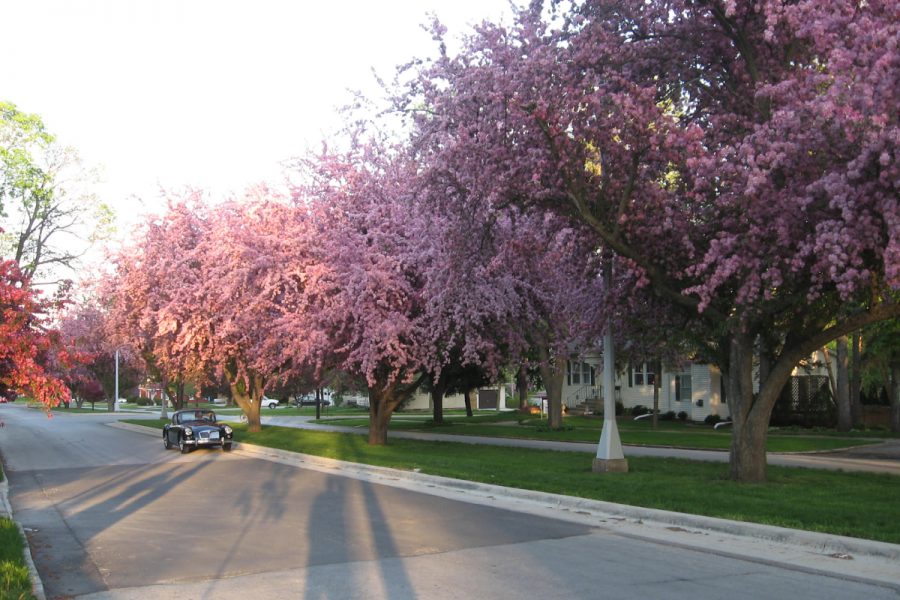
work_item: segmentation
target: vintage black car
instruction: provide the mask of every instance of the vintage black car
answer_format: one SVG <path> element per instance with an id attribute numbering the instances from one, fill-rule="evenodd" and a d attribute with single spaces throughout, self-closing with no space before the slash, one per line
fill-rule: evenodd
<path id="1" fill-rule="evenodd" d="M 217 423 L 214 411 L 203 409 L 183 410 L 173 413 L 171 423 L 164 426 L 163 433 L 163 442 L 166 449 L 178 446 L 182 453 L 187 453 L 196 448 L 201 447 L 221 446 L 225 451 L 231 450 L 233 438 L 233 430 L 229 425 Z"/>

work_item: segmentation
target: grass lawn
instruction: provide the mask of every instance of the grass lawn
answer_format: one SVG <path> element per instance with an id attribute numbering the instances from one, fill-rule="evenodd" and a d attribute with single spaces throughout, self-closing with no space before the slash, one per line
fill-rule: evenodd
<path id="1" fill-rule="evenodd" d="M 33 599 L 31 582 L 24 558 L 24 542 L 15 522 L 5 517 L 0 517 L 0 598 L 4 599 L 29 600 Z M 2 469 L 0 471 L 0 482 L 3 478 Z"/>
<path id="2" fill-rule="evenodd" d="M 547 428 L 547 421 L 539 418 L 510 413 L 476 415 L 471 418 L 448 417 L 443 425 L 435 426 L 429 416 L 410 417 L 400 413 L 391 422 L 391 430 L 418 431 L 457 435 L 467 435 L 597 443 L 602 429 L 602 419 L 576 416 L 565 417 L 563 430 L 554 431 Z M 731 431 L 726 428 L 715 430 L 709 425 L 669 421 L 661 421 L 656 431 L 649 420 L 620 419 L 617 424 L 623 444 L 713 450 L 728 450 L 731 443 Z M 767 449 L 771 452 L 802 452 L 832 450 L 879 442 L 882 432 L 869 432 L 870 438 L 857 436 L 837 437 L 841 434 L 822 435 L 818 432 L 803 434 L 801 429 L 786 432 L 774 431 L 769 434 Z M 328 424 L 367 428 L 369 419 L 331 419 L 323 418 L 319 422 Z"/>
<path id="3" fill-rule="evenodd" d="M 769 482 L 758 485 L 738 484 L 727 479 L 727 465 L 666 458 L 629 457 L 630 474 L 597 475 L 591 472 L 592 455 L 586 454 L 441 442 L 391 439 L 386 447 L 369 447 L 365 436 L 266 426 L 260 433 L 248 434 L 246 426 L 233 424 L 237 441 L 355 462 L 397 468 L 462 479 L 640 506 L 900 543 L 900 522 L 896 501 L 900 494 L 900 477 L 865 473 L 846 473 L 809 469 L 769 467 Z M 125 422 L 162 428 L 164 420 L 131 420 Z"/>
<path id="4" fill-rule="evenodd" d="M 315 416 L 316 413 L 314 405 L 310 407 L 280 407 L 276 409 L 271 409 L 263 407 L 260 412 L 261 416 Z M 326 418 L 346 415 L 348 416 L 367 417 L 368 413 L 367 409 L 339 407 L 322 407 L 321 411 L 321 415 Z M 214 409 L 217 414 L 230 415 L 239 415 L 243 412 L 239 407 L 227 408 L 220 408 Z"/>

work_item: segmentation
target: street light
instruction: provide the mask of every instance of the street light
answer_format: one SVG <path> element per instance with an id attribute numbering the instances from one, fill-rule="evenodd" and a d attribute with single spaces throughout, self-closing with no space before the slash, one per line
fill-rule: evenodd
<path id="1" fill-rule="evenodd" d="M 113 412 L 118 412 L 119 387 L 119 351 L 120 350 L 116 349 L 115 354 L 115 378 Z"/>
<path id="2" fill-rule="evenodd" d="M 615 398 L 614 371 L 615 367 L 614 348 L 611 326 L 611 319 L 607 317 L 606 329 L 603 341 L 603 357 L 604 361 L 603 380 L 604 414 L 603 427 L 596 455 L 592 467 L 593 472 L 628 472 L 628 463 L 624 456 L 620 438 L 617 427 L 615 411 Z M 609 252 L 603 273 L 606 293 L 610 293 L 612 282 L 612 256 Z"/>

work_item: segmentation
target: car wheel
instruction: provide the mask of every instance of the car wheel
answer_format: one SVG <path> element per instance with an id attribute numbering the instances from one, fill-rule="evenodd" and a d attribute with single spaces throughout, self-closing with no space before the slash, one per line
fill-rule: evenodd
<path id="1" fill-rule="evenodd" d="M 184 439 L 183 437 L 179 439 L 179 447 L 182 454 L 187 454 L 190 450 L 190 446 L 186 444 Z"/>
<path id="2" fill-rule="evenodd" d="M 224 451 L 228 452 L 232 450 L 232 443 L 224 443 L 222 447 Z"/>
<path id="3" fill-rule="evenodd" d="M 168 436 L 168 434 L 164 434 L 163 437 L 164 449 L 169 450 L 172 446 Z"/>

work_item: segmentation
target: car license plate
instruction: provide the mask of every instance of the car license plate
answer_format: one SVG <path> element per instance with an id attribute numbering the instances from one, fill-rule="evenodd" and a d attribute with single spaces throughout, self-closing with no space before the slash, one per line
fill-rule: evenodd
<path id="1" fill-rule="evenodd" d="M 218 432 L 210 432 L 209 438 L 215 440 L 219 439 L 220 437 L 220 433 Z"/>

